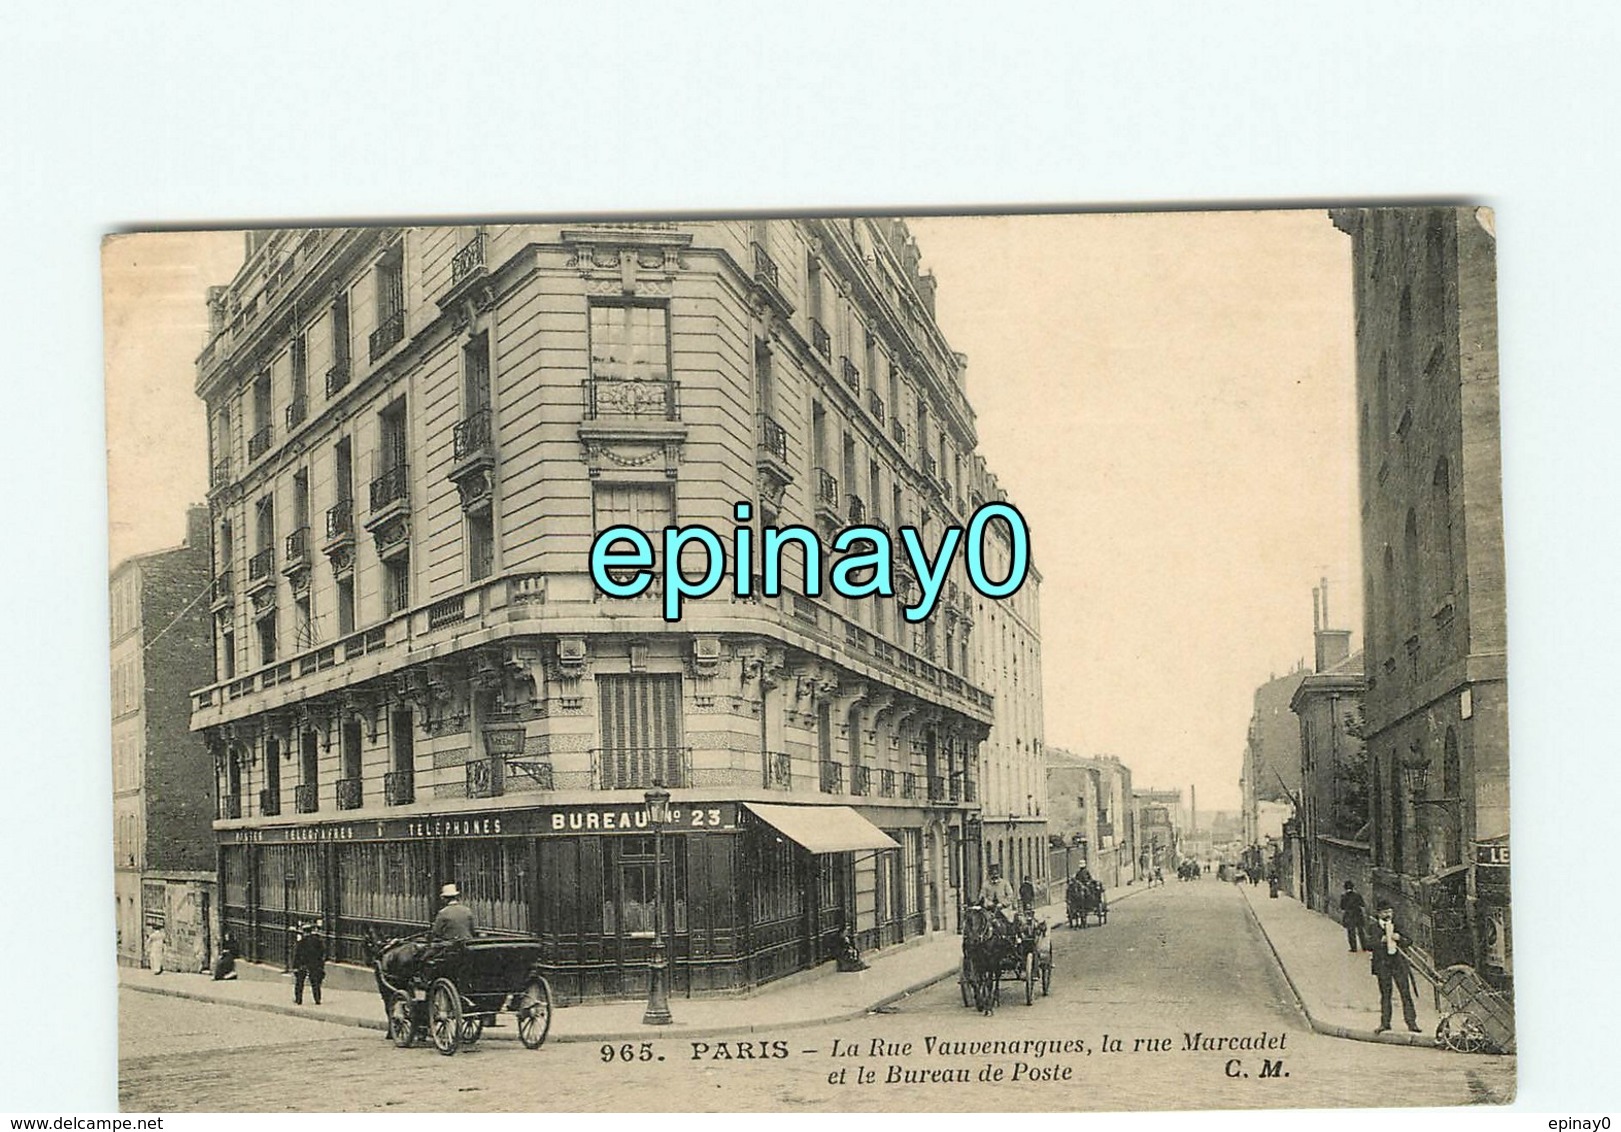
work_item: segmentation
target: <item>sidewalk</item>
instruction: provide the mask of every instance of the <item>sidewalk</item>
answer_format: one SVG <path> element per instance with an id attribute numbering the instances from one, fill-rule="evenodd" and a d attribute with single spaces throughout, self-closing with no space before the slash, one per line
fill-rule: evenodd
<path id="1" fill-rule="evenodd" d="M 653 1035 L 705 1037 L 791 1029 L 861 1017 L 958 973 L 961 956 L 960 935 L 937 933 L 870 956 L 866 971 L 842 973 L 831 963 L 776 981 L 750 994 L 671 1000 L 675 1023 L 661 1029 L 642 1025 L 643 1001 L 559 1005 L 549 1040 L 591 1042 L 643 1039 Z M 241 962 L 242 978 L 216 983 L 208 975 L 167 972 L 158 976 L 145 969 L 119 969 L 120 986 L 132 990 L 283 1014 L 378 1030 L 386 1029 L 382 1003 L 366 971 L 333 967 L 320 1006 L 292 1004 L 291 976 Z M 516 1039 L 516 1027 L 504 1016 L 501 1024 L 487 1033 L 488 1039 Z M 1061 923 L 1065 912 L 1060 904 L 1042 910 L 1049 921 Z"/>
<path id="2" fill-rule="evenodd" d="M 938 933 L 866 957 L 870 965 L 866 971 L 842 973 L 830 962 L 771 983 L 749 994 L 670 1000 L 675 1023 L 666 1027 L 643 1026 L 641 1019 L 645 1004 L 640 1000 L 558 1006 L 548 1041 L 587 1042 L 638 1040 L 653 1037 L 707 1037 L 781 1031 L 862 1017 L 959 973 L 962 937 L 953 933 Z M 368 970 L 331 967 L 320 1007 L 313 1006 L 307 991 L 304 1006 L 292 1004 L 292 978 L 272 968 L 238 962 L 243 975 L 236 980 L 215 982 L 208 975 L 168 972 L 158 976 L 145 969 L 120 968 L 120 988 L 379 1030 L 386 1029 L 383 1007 Z M 486 1032 L 486 1040 L 516 1040 L 516 1025 L 505 1015 L 500 1025 Z M 1065 913 L 1062 903 L 1039 910 L 1051 925 L 1063 925 Z M 1143 889 L 1138 886 L 1108 890 L 1110 904 Z"/>
<path id="3" fill-rule="evenodd" d="M 1437 1018 L 1433 992 L 1427 980 L 1418 976 L 1414 999 L 1421 1033 L 1408 1032 L 1401 1018 L 1400 992 L 1393 993 L 1393 1029 L 1376 1034 L 1379 1023 L 1379 993 L 1367 952 L 1349 952 L 1344 928 L 1334 918 L 1312 911 L 1287 895 L 1272 899 L 1257 887 L 1237 885 L 1314 1031 L 1326 1035 L 1363 1041 L 1434 1048 Z"/>

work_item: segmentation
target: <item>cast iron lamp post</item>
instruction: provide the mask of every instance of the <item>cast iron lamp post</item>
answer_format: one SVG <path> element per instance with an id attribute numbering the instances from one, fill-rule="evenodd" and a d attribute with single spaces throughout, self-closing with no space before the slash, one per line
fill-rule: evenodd
<path id="1" fill-rule="evenodd" d="M 649 973 L 648 999 L 642 1022 L 648 1025 L 667 1025 L 673 1022 L 668 1003 L 668 979 L 663 933 L 662 828 L 669 819 L 669 803 L 671 794 L 656 780 L 652 789 L 645 792 L 644 796 L 655 839 L 655 888 L 653 909 L 654 933 Z"/>

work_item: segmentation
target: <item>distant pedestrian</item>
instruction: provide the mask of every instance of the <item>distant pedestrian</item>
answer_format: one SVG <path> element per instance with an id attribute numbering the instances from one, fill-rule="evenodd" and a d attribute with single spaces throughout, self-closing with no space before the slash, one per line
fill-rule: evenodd
<path id="1" fill-rule="evenodd" d="M 1019 899 L 1021 908 L 1026 911 L 1032 911 L 1034 907 L 1035 889 L 1030 875 L 1024 875 L 1019 890 Z"/>
<path id="2" fill-rule="evenodd" d="M 238 977 L 235 967 L 236 959 L 238 955 L 238 945 L 233 933 L 227 930 L 222 933 L 219 951 L 213 971 L 214 981 L 232 980 Z"/>
<path id="3" fill-rule="evenodd" d="M 1342 924 L 1345 929 L 1350 952 L 1365 951 L 1371 950 L 1369 945 L 1365 903 L 1362 896 L 1357 892 L 1353 881 L 1347 879 L 1344 883 L 1344 891 L 1339 902 Z"/>
<path id="4" fill-rule="evenodd" d="M 326 956 L 325 944 L 314 922 L 300 925 L 293 952 L 294 975 L 294 1004 L 302 1004 L 304 987 L 307 980 L 311 989 L 314 1004 L 320 1006 Z"/>
<path id="5" fill-rule="evenodd" d="M 162 926 L 154 928 L 147 938 L 147 951 L 148 965 L 155 975 L 162 975 L 164 968 L 166 945 L 166 936 Z"/>
<path id="6" fill-rule="evenodd" d="M 1399 930 L 1394 919 L 1393 909 L 1387 904 L 1382 904 L 1378 911 L 1371 965 L 1379 986 L 1381 1020 L 1376 1032 L 1386 1032 L 1391 1029 L 1392 987 L 1400 991 L 1404 1020 L 1409 1031 L 1420 1032 L 1414 1002 L 1414 977 L 1410 961 L 1401 946 L 1409 941 Z"/>

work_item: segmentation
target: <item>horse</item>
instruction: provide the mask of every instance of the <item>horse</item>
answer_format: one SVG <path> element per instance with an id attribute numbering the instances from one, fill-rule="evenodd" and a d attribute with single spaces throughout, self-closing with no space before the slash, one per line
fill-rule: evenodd
<path id="1" fill-rule="evenodd" d="M 409 997 L 412 983 L 430 946 L 422 935 L 410 937 L 385 937 L 368 931 L 366 939 L 366 947 L 385 1014 L 390 1023 L 390 1036 L 397 1022 L 394 1013 L 396 1000 L 402 996 Z"/>
<path id="2" fill-rule="evenodd" d="M 1018 949 L 1014 926 L 1004 918 L 981 906 L 975 905 L 965 910 L 963 926 L 963 977 L 973 988 L 976 1008 L 984 1015 L 990 1015 L 999 1001 L 999 983 L 1001 971 Z"/>

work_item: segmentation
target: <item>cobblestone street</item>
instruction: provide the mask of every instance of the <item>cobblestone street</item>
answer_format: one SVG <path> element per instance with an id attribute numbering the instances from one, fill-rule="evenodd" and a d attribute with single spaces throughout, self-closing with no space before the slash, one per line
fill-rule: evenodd
<path id="1" fill-rule="evenodd" d="M 429 1048 L 398 1051 L 378 1032 L 122 990 L 120 1102 L 128 1110 L 497 1110 L 1088 1110 L 1505 1103 L 1513 1098 L 1515 1059 L 1464 1055 L 1336 1039 L 1312 1034 L 1235 887 L 1205 880 L 1164 886 L 1118 902 L 1106 927 L 1055 931 L 1052 995 L 1025 1006 L 1022 986 L 1006 982 L 1001 1007 L 988 1019 L 963 1008 L 955 981 L 943 982 L 883 1013 L 854 1022 L 746 1036 L 753 1058 L 743 1058 L 739 1038 L 695 1038 L 649 1028 L 650 1050 L 553 1041 L 534 1053 L 513 1042 L 510 1020 L 474 1049 L 446 1059 Z M 940 1042 L 1070 1042 L 1069 1051 L 998 1053 L 940 1049 Z M 1187 1036 L 1244 1038 L 1264 1033 L 1279 1043 L 1267 1050 L 1187 1050 Z M 1437 1020 L 1426 999 L 1419 1020 L 1428 1029 Z M 570 1011 L 558 1013 L 553 1034 L 567 1032 Z M 1341 954 L 1332 959 L 1358 965 L 1365 975 L 1366 958 Z M 999 1082 L 980 1079 L 986 1066 L 1003 1071 Z"/>

